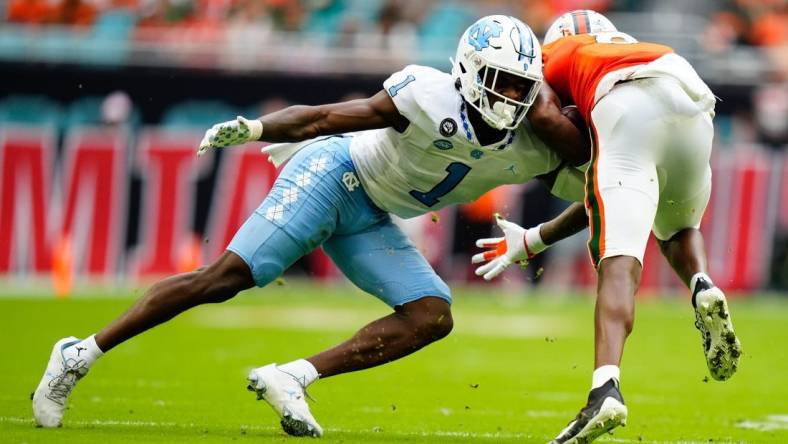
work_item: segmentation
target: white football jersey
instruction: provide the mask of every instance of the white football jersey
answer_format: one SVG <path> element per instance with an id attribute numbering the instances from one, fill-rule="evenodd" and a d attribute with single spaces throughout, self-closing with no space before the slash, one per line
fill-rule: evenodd
<path id="1" fill-rule="evenodd" d="M 378 207 L 403 218 L 413 217 L 451 205 L 473 201 L 486 192 L 500 185 L 525 183 L 536 176 L 556 170 L 560 165 L 562 160 L 533 133 L 527 120 L 497 143 L 486 146 L 480 145 L 467 118 L 467 111 L 450 75 L 428 67 L 411 65 L 389 77 L 383 85 L 400 113 L 411 122 L 404 134 L 390 128 L 354 133 L 350 148 L 350 153 L 364 189 Z"/>

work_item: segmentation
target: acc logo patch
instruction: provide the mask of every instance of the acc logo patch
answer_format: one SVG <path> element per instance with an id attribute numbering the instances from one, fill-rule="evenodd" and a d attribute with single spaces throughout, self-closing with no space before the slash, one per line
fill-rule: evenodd
<path id="1" fill-rule="evenodd" d="M 440 134 L 445 137 L 452 137 L 457 132 L 458 126 L 455 120 L 451 118 L 445 118 L 440 122 L 439 129 Z"/>
<path id="2" fill-rule="evenodd" d="M 434 146 L 441 150 L 448 150 L 453 148 L 453 144 L 449 141 L 444 139 L 438 139 L 433 142 Z"/>
<path id="3" fill-rule="evenodd" d="M 473 158 L 478 160 L 479 159 L 484 155 L 484 152 L 480 150 L 476 149 L 473 149 L 470 154 Z"/>

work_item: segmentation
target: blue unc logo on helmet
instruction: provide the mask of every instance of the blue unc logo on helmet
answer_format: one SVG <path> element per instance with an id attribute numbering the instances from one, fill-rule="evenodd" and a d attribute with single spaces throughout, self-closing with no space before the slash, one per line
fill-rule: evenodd
<path id="1" fill-rule="evenodd" d="M 475 50 L 479 51 L 490 46 L 490 38 L 500 36 L 504 28 L 498 23 L 485 17 L 475 23 L 468 29 L 467 34 L 468 43 L 473 46 Z"/>
<path id="2" fill-rule="evenodd" d="M 452 68 L 452 77 L 460 82 L 460 93 L 469 106 L 479 111 L 486 123 L 497 129 L 513 129 L 517 127 L 534 101 L 542 82 L 542 55 L 538 40 L 531 29 L 521 21 L 513 17 L 501 15 L 492 15 L 481 18 L 470 26 L 461 37 Z M 501 95 L 496 89 L 496 84 L 505 76 L 514 76 L 526 79 L 522 84 L 527 85 L 520 99 L 515 100 Z"/>

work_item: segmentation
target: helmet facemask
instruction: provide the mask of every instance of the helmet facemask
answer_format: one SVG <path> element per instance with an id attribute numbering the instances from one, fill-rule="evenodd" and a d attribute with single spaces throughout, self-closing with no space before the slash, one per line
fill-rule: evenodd
<path id="1" fill-rule="evenodd" d="M 530 107 L 534 102 L 541 86 L 542 82 L 541 76 L 535 76 L 520 72 L 513 72 L 505 68 L 495 66 L 491 64 L 486 64 L 478 71 L 476 81 L 473 86 L 477 93 L 478 100 L 468 103 L 478 111 L 487 124 L 496 129 L 515 129 L 522 121 Z M 505 82 L 504 76 L 514 77 L 525 85 L 520 100 L 516 100 L 500 93 L 497 91 L 499 84 Z"/>

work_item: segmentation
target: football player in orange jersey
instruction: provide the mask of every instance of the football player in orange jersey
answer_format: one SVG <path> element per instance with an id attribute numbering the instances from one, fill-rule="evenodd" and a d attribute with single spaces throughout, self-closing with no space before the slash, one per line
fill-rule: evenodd
<path id="1" fill-rule="evenodd" d="M 592 136 L 592 158 L 586 174 L 586 206 L 574 205 L 555 220 L 527 230 L 509 222 L 499 223 L 505 235 L 497 244 L 489 239 L 480 240 L 478 246 L 497 248 L 474 257 L 475 262 L 490 261 L 476 271 L 489 280 L 512 263 L 532 256 L 563 237 L 590 226 L 589 253 L 599 276 L 595 317 L 595 369 L 587 404 L 552 443 L 587 443 L 627 421 L 627 411 L 619 387 L 621 359 L 625 341 L 634 323 L 634 296 L 640 281 L 643 257 L 650 230 L 654 233 L 667 260 L 691 291 L 697 327 L 701 332 L 707 364 L 714 379 L 725 380 L 735 374 L 742 348 L 735 334 L 724 294 L 708 278 L 703 238 L 698 228 L 710 196 L 711 174 L 709 163 L 713 136 L 714 96 L 687 61 L 667 46 L 641 42 L 617 30 L 607 18 L 591 10 L 581 10 L 564 14 L 548 29 L 543 48 L 544 78 L 565 105 L 576 105 Z M 528 115 L 534 127 L 539 127 L 538 116 Z"/>

